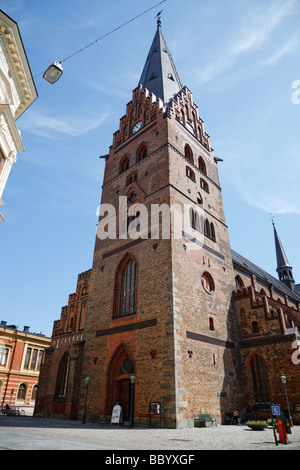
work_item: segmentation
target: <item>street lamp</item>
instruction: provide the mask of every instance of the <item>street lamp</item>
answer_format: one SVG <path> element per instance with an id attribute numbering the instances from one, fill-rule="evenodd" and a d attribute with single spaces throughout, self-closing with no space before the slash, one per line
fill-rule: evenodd
<path id="1" fill-rule="evenodd" d="M 44 71 L 43 77 L 48 83 L 53 84 L 60 78 L 63 72 L 63 69 L 60 62 L 55 61 L 54 63 L 49 66 L 45 72 Z"/>
<path id="2" fill-rule="evenodd" d="M 134 420 L 133 413 L 133 404 L 134 390 L 135 376 L 132 372 L 131 378 L 130 376 L 131 391 L 131 395 L 130 412 L 130 426 L 132 429 L 133 425 L 133 418 Z"/>
<path id="3" fill-rule="evenodd" d="M 289 403 L 288 398 L 286 386 L 286 378 L 284 374 L 282 374 L 280 378 L 281 382 L 282 383 L 284 387 L 286 400 L 288 409 L 288 417 L 291 428 L 293 425 L 293 423 L 290 411 Z"/>
<path id="4" fill-rule="evenodd" d="M 86 376 L 85 380 L 86 390 L 85 403 L 84 408 L 83 419 L 82 424 L 85 424 L 86 420 L 86 413 L 87 403 L 88 389 L 90 381 L 90 377 L 88 376 Z"/>

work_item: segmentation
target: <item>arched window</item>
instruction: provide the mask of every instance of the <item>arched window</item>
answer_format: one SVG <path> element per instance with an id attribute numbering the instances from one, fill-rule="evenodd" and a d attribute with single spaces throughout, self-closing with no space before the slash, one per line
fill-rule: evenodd
<path id="1" fill-rule="evenodd" d="M 55 393 L 55 398 L 65 398 L 67 393 L 68 380 L 69 372 L 69 354 L 66 352 L 62 357 L 60 362 L 59 364 L 57 376 L 56 386 Z"/>
<path id="2" fill-rule="evenodd" d="M 198 138 L 201 142 L 202 138 L 202 130 L 200 126 L 198 126 Z"/>
<path id="3" fill-rule="evenodd" d="M 203 158 L 201 157 L 203 156 L 199 156 L 198 160 L 198 164 L 200 171 L 206 175 L 207 175 L 207 172 L 205 163 Z"/>
<path id="4" fill-rule="evenodd" d="M 266 366 L 265 362 L 263 358 L 257 354 L 254 354 L 250 361 L 250 365 L 252 378 L 253 389 L 254 393 L 255 401 L 258 404 L 269 404 L 270 402 L 267 377 Z"/>
<path id="5" fill-rule="evenodd" d="M 139 222 L 140 215 L 140 211 L 138 210 L 138 206 L 134 206 L 136 210 L 131 210 L 130 207 L 139 204 L 139 200 L 137 192 L 134 189 L 130 191 L 129 192 L 127 196 L 127 230 L 136 230 L 141 227 L 140 226 L 140 220 Z M 132 221 L 135 221 L 135 223 L 132 227 Z"/>
<path id="6" fill-rule="evenodd" d="M 187 105 L 185 105 L 185 112 L 187 120 L 189 120 L 189 109 Z"/>
<path id="7" fill-rule="evenodd" d="M 184 151 L 185 155 L 186 158 L 193 163 L 194 163 L 193 153 L 190 146 L 187 144 L 186 143 Z"/>
<path id="8" fill-rule="evenodd" d="M 136 181 L 137 181 L 137 173 L 136 171 L 132 173 L 127 177 L 126 182 L 126 186 Z"/>
<path id="9" fill-rule="evenodd" d="M 38 385 L 35 385 L 32 390 L 31 399 L 31 401 L 35 401 L 36 400 L 37 386 Z"/>
<path id="10" fill-rule="evenodd" d="M 130 160 L 129 162 L 129 158 L 126 154 L 122 159 L 120 163 L 120 170 L 119 172 L 120 174 L 127 170 L 129 168 Z"/>
<path id="11" fill-rule="evenodd" d="M 196 212 L 192 209 L 190 209 L 190 219 L 191 227 L 194 229 L 196 229 Z"/>
<path id="12" fill-rule="evenodd" d="M 203 203 L 203 199 L 200 193 L 198 191 L 197 198 L 197 203 L 198 205 L 202 205 Z"/>
<path id="13" fill-rule="evenodd" d="M 136 302 L 137 280 L 137 268 L 135 260 L 132 257 L 127 255 L 120 264 L 117 271 L 116 276 L 115 289 L 114 308 L 113 317 L 121 317 L 131 315 L 136 312 Z"/>
<path id="14" fill-rule="evenodd" d="M 200 231 L 200 222 L 199 215 L 196 210 L 192 209 L 190 209 L 190 217 L 191 227 L 195 230 Z"/>
<path id="15" fill-rule="evenodd" d="M 200 178 L 200 184 L 201 188 L 205 190 L 205 191 L 209 193 L 209 187 L 207 182 L 202 178 Z"/>
<path id="16" fill-rule="evenodd" d="M 22 385 L 21 383 L 18 389 L 17 396 L 17 400 L 20 400 L 25 401 L 26 397 L 26 395 L 27 389 L 26 384 L 22 383 Z"/>
<path id="17" fill-rule="evenodd" d="M 195 174 L 191 168 L 187 166 L 186 167 L 186 176 L 191 179 L 191 180 L 195 182 L 196 181 Z"/>
<path id="18" fill-rule="evenodd" d="M 145 144 L 141 144 L 137 152 L 136 159 L 137 163 L 138 162 L 146 158 L 148 154 L 147 150 L 147 146 Z"/>
<path id="19" fill-rule="evenodd" d="M 127 202 L 128 204 L 132 204 L 135 200 L 136 202 L 137 195 L 135 191 L 131 191 L 127 197 Z"/>
<path id="20" fill-rule="evenodd" d="M 210 230 L 210 225 L 208 219 L 205 219 L 204 226 L 204 235 L 208 236 L 206 237 L 211 237 Z"/>
<path id="21" fill-rule="evenodd" d="M 242 289 L 244 286 L 244 284 L 242 279 L 238 274 L 235 278 L 235 284 L 236 290 Z"/>
<path id="22" fill-rule="evenodd" d="M 185 115 L 183 110 L 181 110 L 181 122 L 184 126 L 185 124 Z"/>
<path id="23" fill-rule="evenodd" d="M 213 241 L 216 241 L 216 238 L 214 225 L 212 222 L 210 225 L 210 236 Z"/>

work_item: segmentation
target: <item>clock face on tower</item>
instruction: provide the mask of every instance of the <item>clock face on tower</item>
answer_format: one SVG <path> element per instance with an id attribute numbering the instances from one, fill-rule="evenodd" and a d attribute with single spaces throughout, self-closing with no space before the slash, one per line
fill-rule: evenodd
<path id="1" fill-rule="evenodd" d="M 132 134 L 134 134 L 139 131 L 142 126 L 142 121 L 140 121 L 136 123 L 132 129 Z"/>
<path id="2" fill-rule="evenodd" d="M 193 134 L 195 134 L 195 132 L 193 127 L 188 121 L 186 124 L 187 129 Z"/>

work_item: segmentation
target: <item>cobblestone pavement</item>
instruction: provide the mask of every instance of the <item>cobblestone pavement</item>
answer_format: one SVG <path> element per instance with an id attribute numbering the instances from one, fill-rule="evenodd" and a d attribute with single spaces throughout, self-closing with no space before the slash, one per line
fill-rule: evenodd
<path id="1" fill-rule="evenodd" d="M 272 427 L 262 431 L 254 431 L 244 426 L 214 426 L 206 428 L 170 429 L 129 428 L 91 423 L 82 424 L 78 421 L 70 421 L 24 417 L 12 417 L 0 416 L 0 450 L 98 450 L 107 451 L 110 456 L 114 450 L 122 456 L 122 451 L 128 450 L 137 451 L 171 451 L 193 453 L 193 451 L 208 450 L 300 450 L 300 426 L 294 426 L 287 445 L 280 443 L 276 446 Z"/>

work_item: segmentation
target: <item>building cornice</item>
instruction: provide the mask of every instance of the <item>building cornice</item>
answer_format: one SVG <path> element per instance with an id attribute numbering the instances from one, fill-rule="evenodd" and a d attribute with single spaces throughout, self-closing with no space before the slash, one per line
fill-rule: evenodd
<path id="1" fill-rule="evenodd" d="M 10 71 L 19 95 L 20 97 L 20 102 L 17 108 L 14 116 L 15 120 L 33 103 L 38 96 L 31 71 L 17 23 L 10 18 L 0 9 L 0 38 L 2 42 L 6 57 L 10 67 Z"/>
<path id="2" fill-rule="evenodd" d="M 12 115 L 10 108 L 7 104 L 0 104 L 0 127 L 8 127 L 2 131 L 4 131 L 2 135 L 7 141 L 7 146 L 12 150 L 14 146 L 16 152 L 23 152 L 25 151 L 21 137 L 18 129 L 15 123 L 15 119 Z M 5 122 L 1 122 L 1 115 L 3 115 Z"/>

